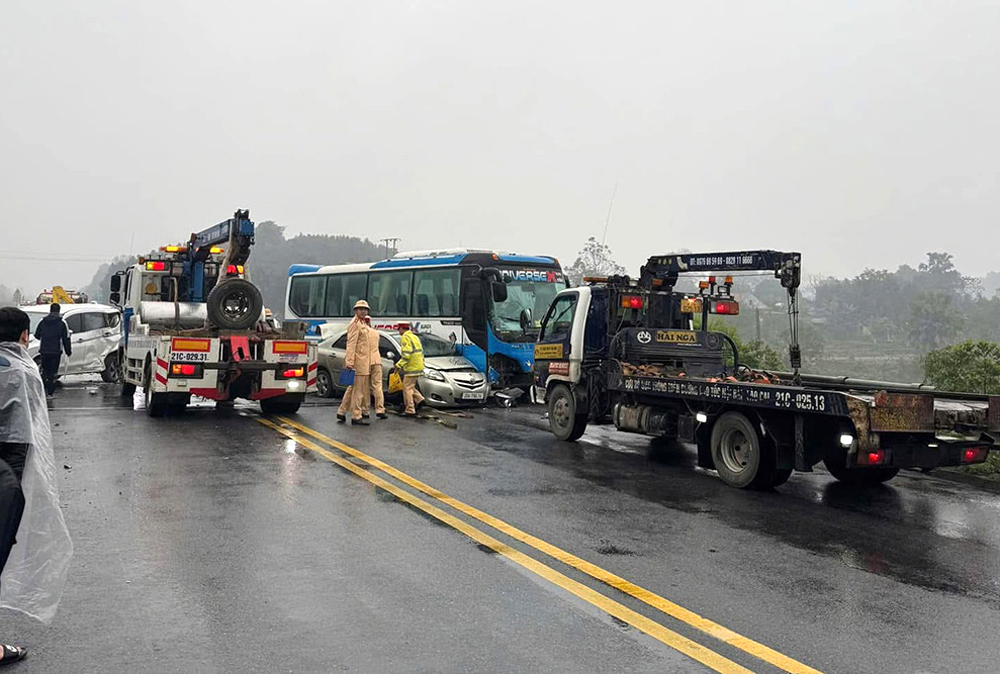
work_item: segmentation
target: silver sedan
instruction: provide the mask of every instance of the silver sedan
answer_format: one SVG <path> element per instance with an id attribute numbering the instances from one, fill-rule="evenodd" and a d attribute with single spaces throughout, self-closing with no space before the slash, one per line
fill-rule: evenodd
<path id="1" fill-rule="evenodd" d="M 484 404 L 490 389 L 485 375 L 477 371 L 471 362 L 456 353 L 454 345 L 449 341 L 430 335 L 420 336 L 424 352 L 424 372 L 418 383 L 418 388 L 425 398 L 428 405 L 443 407 L 452 407 Z M 319 344 L 318 353 L 317 394 L 323 397 L 332 397 L 343 393 L 344 388 L 338 384 L 346 355 L 347 333 L 343 331 L 328 338 Z M 400 357 L 401 349 L 396 335 L 379 331 L 379 349 L 382 360 L 384 390 L 388 391 L 388 377 Z"/>

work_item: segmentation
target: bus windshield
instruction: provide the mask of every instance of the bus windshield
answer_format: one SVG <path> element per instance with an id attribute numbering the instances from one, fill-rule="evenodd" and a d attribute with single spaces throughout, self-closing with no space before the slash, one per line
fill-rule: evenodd
<path id="1" fill-rule="evenodd" d="M 500 269 L 507 288 L 507 300 L 493 303 L 491 321 L 494 332 L 502 341 L 517 342 L 532 342 L 536 339 L 542 318 L 557 293 L 568 285 L 562 273 L 545 270 Z"/>

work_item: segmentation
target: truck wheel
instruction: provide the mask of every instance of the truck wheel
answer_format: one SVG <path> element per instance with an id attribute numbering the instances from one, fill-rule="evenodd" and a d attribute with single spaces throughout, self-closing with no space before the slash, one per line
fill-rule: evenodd
<path id="1" fill-rule="evenodd" d="M 871 486 L 884 483 L 895 477 L 899 471 L 899 467 L 887 466 L 865 467 L 846 467 L 846 451 L 842 449 L 824 456 L 824 464 L 828 471 L 838 480 L 845 483 L 862 486 Z"/>
<path id="2" fill-rule="evenodd" d="M 328 370 L 322 367 L 317 370 L 316 386 L 317 388 L 317 396 L 324 398 L 331 398 L 334 394 L 334 386 L 332 377 Z"/>
<path id="3" fill-rule="evenodd" d="M 729 412 L 724 414 L 714 423 L 711 436 L 711 452 L 714 465 L 721 479 L 731 486 L 739 488 L 767 488 L 774 485 L 774 455 L 770 447 L 765 446 L 755 427 L 744 415 L 737 412 Z"/>
<path id="4" fill-rule="evenodd" d="M 286 401 L 279 397 L 260 400 L 260 405 L 262 413 L 269 415 L 280 414 L 293 414 L 297 413 L 301 405 L 301 401 Z"/>
<path id="5" fill-rule="evenodd" d="M 233 278 L 219 283 L 210 292 L 206 302 L 206 306 L 209 322 L 216 327 L 229 330 L 245 330 L 253 328 L 261 316 L 263 309 L 263 300 L 259 289 L 246 279 Z"/>
<path id="6" fill-rule="evenodd" d="M 147 366 L 144 381 L 144 398 L 146 410 L 149 417 L 156 418 L 163 417 L 167 407 L 162 402 L 162 396 L 157 396 L 152 390 L 152 366 Z"/>
<path id="7" fill-rule="evenodd" d="M 587 411 L 578 412 L 575 398 L 571 390 L 566 385 L 560 384 L 554 387 L 548 398 L 548 415 L 550 430 L 558 439 L 566 441 L 576 441 L 583 435 L 587 424 Z"/>

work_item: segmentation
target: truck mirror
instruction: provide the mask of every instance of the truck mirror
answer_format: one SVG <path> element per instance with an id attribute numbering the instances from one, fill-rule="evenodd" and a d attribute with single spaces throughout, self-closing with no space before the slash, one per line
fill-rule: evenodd
<path id="1" fill-rule="evenodd" d="M 499 303 L 506 301 L 508 297 L 507 286 L 502 282 L 492 282 L 491 287 L 492 297 L 494 302 Z"/>
<path id="2" fill-rule="evenodd" d="M 110 289 L 112 293 L 116 293 L 120 291 L 121 287 L 121 275 L 116 274 L 111 277 L 110 284 Z"/>
<path id="3" fill-rule="evenodd" d="M 110 293 L 110 302 L 115 305 L 120 305 L 121 297 L 120 293 L 115 291 Z"/>

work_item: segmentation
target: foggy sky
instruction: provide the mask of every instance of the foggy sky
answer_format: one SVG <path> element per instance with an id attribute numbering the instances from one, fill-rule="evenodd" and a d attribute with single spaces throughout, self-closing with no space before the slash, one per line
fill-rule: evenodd
<path id="1" fill-rule="evenodd" d="M 462 245 L 558 255 L 567 265 L 588 235 L 601 238 L 613 188 L 619 186 L 606 241 L 631 271 L 649 255 L 683 247 L 698 251 L 767 247 L 802 251 L 807 273 L 849 275 L 866 268 L 917 264 L 929 250 L 948 250 L 964 273 L 979 275 L 997 268 L 1000 6 L 987 2 L 812 2 L 768 0 L 753 2 L 384 2 L 175 2 L 6 0 L 0 4 L 0 282 L 19 282 L 31 293 L 51 284 L 83 285 L 101 260 L 130 249 L 140 254 L 250 208 L 254 220 L 274 219 L 294 232 L 402 237 L 402 250 Z"/>

